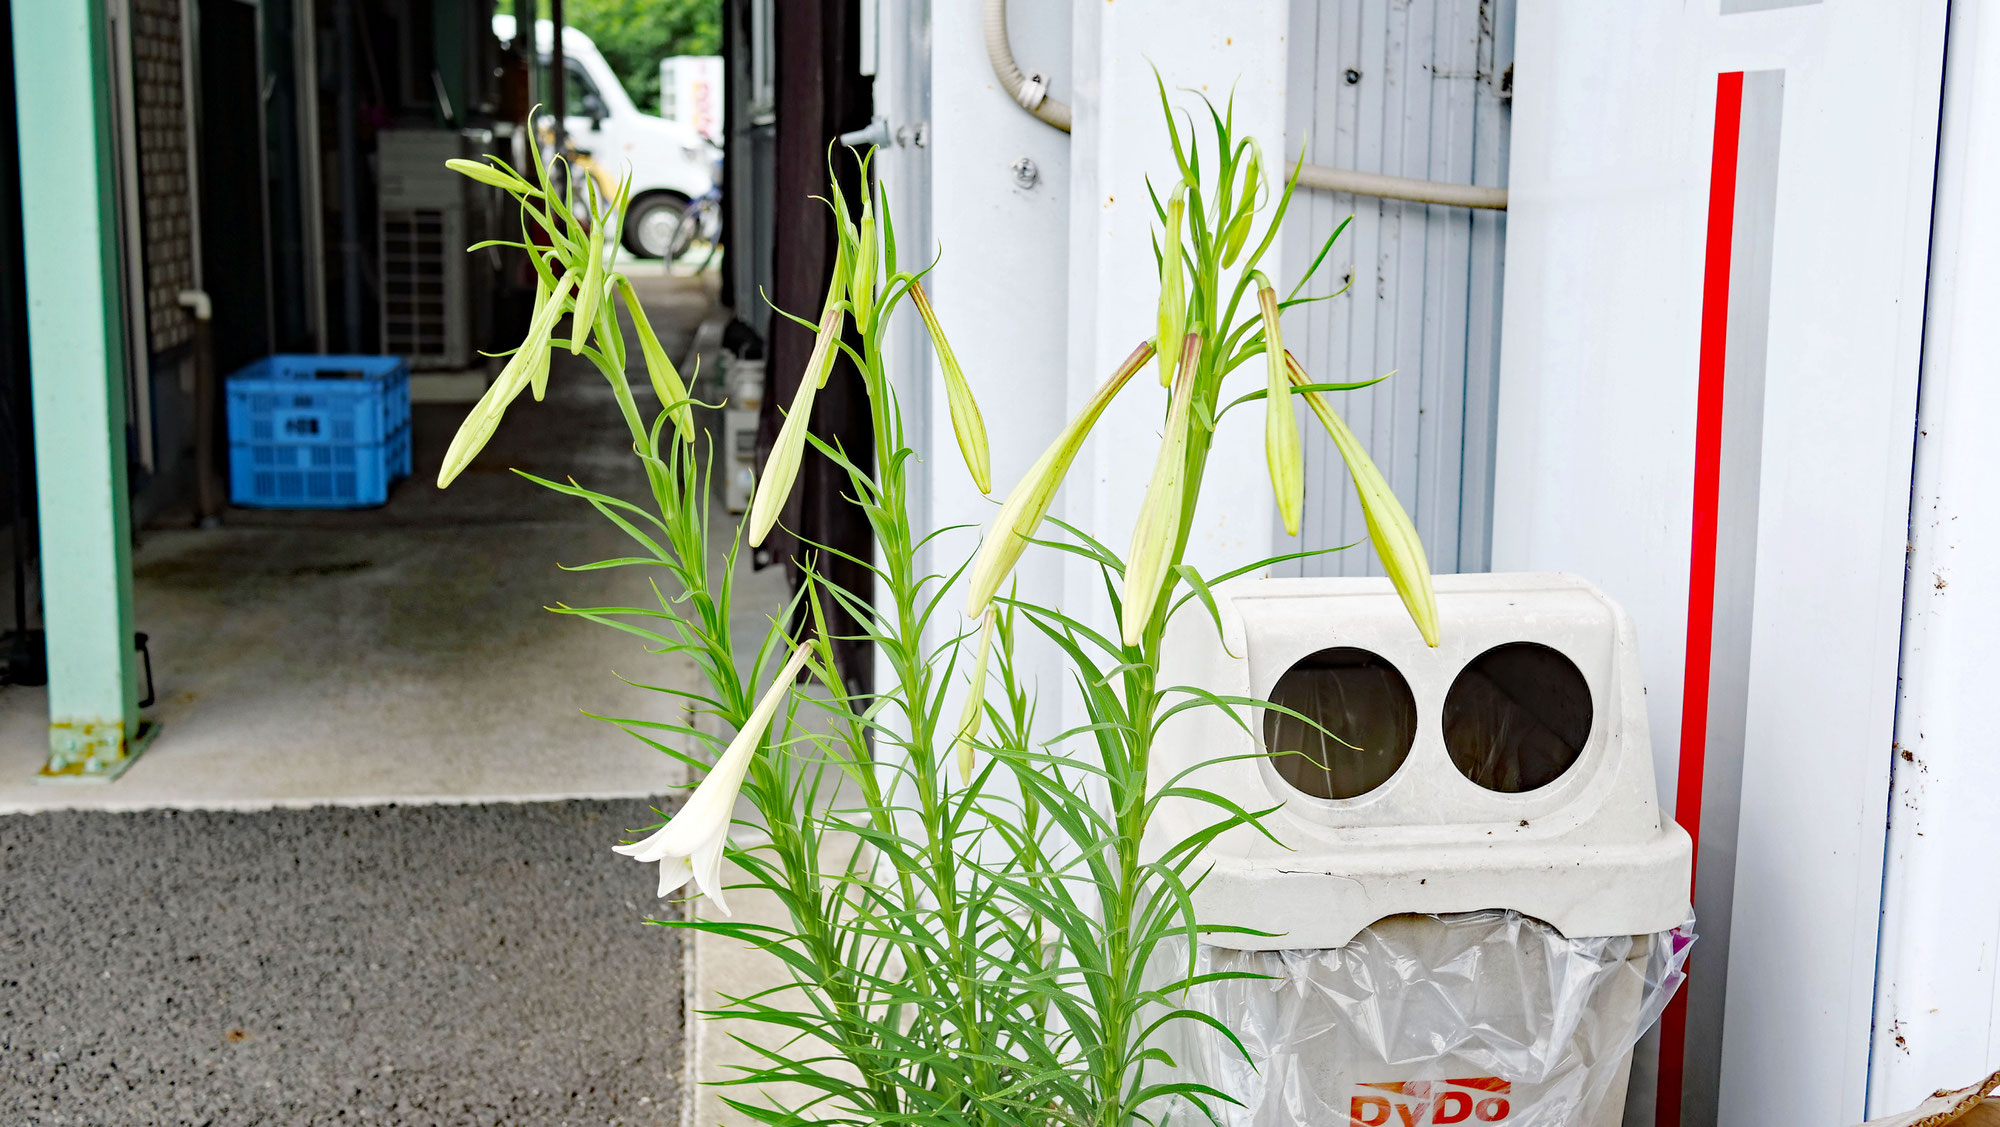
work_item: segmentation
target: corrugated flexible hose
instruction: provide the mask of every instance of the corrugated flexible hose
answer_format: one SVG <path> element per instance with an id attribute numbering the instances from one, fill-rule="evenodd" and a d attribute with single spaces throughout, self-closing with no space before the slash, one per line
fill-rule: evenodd
<path id="1" fill-rule="evenodd" d="M 1477 209 L 1505 210 L 1509 204 L 1507 189 L 1459 184 L 1381 175 L 1305 163 L 1298 176 L 1299 185 L 1322 190 Z M 1007 0 L 983 0 L 983 36 L 989 61 L 1003 88 L 1026 110 L 1049 125 L 1069 133 L 1073 116 L 1069 105 L 1047 95 L 1048 83 L 1041 75 L 1024 75 L 1013 55 L 1006 24 Z"/>

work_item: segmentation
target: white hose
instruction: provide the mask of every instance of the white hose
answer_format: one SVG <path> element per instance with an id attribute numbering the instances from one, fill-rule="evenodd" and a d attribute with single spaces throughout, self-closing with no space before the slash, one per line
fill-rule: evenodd
<path id="1" fill-rule="evenodd" d="M 1415 179 L 1339 169 L 1306 163 L 1300 171 L 1298 182 L 1301 186 L 1336 192 L 1344 192 L 1376 197 L 1479 209 L 1505 210 L 1508 206 L 1508 189 Z"/>
<path id="2" fill-rule="evenodd" d="M 1072 116 L 1068 104 L 1046 96 L 1047 81 L 1039 75 L 1030 78 L 1024 75 L 1014 60 L 1010 45 L 1006 21 L 1006 0 L 986 0 L 983 11 L 983 33 L 989 61 L 1004 89 L 1024 108 L 1046 123 L 1065 132 L 1071 131 Z"/>
<path id="3" fill-rule="evenodd" d="M 1506 189 L 1389 176 L 1306 164 L 1300 172 L 1298 183 L 1308 188 L 1433 204 L 1505 211 L 1509 203 Z M 990 64 L 1003 89 L 1026 110 L 1053 127 L 1069 133 L 1073 119 L 1069 105 L 1047 96 L 1047 82 L 1041 75 L 1025 76 L 1013 57 L 1006 24 L 1007 0 L 983 0 L 983 35 Z"/>

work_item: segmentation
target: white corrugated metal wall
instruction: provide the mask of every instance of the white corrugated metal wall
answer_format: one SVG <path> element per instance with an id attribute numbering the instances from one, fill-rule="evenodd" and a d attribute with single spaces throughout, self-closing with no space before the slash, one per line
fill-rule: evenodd
<path id="1" fill-rule="evenodd" d="M 1284 262 L 1293 282 L 1342 219 L 1354 217 L 1308 293 L 1328 293 L 1352 277 L 1347 295 L 1301 308 L 1287 317 L 1287 341 L 1314 378 L 1332 383 L 1397 372 L 1378 387 L 1336 395 L 1335 404 L 1369 449 L 1412 514 L 1436 572 L 1481 571 L 1489 564 L 1494 403 L 1497 384 L 1505 214 L 1301 189 L 1286 220 Z M 1304 138 L 1308 161 L 1339 168 L 1458 183 L 1505 186 L 1515 0 L 1294 0 L 1291 15 L 1288 135 Z M 1365 525 L 1340 460 L 1317 423 L 1306 427 L 1308 491 L 1300 541 L 1282 536 L 1277 551 L 1323 548 L 1366 539 Z M 1350 575 L 1382 573 L 1366 548 L 1293 562 L 1289 574 Z"/>

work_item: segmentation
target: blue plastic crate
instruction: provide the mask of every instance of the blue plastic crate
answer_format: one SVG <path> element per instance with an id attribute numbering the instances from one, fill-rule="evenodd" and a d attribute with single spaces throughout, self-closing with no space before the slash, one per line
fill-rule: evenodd
<path id="1" fill-rule="evenodd" d="M 237 506 L 288 509 L 369 507 L 385 503 L 392 484 L 412 473 L 410 431 L 406 426 L 384 443 L 357 445 L 252 444 L 231 446 L 230 479 L 231 502 Z"/>
<path id="2" fill-rule="evenodd" d="M 408 365 L 402 358 L 370 356 L 273 355 L 231 374 L 226 383 L 230 443 L 363 444 L 382 443 L 409 422 Z"/>
<path id="3" fill-rule="evenodd" d="M 240 506 L 275 508 L 352 508 L 384 504 L 391 484 L 412 472 L 408 372 L 406 362 L 396 357 L 279 355 L 255 363 L 232 375 L 226 383 L 230 448 L 231 501 Z"/>

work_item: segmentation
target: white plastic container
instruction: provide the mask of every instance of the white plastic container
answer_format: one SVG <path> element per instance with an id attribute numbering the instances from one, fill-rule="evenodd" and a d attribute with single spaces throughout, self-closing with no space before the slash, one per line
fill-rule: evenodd
<path id="1" fill-rule="evenodd" d="M 1602 592 L 1574 577 L 1550 574 L 1438 576 L 1441 645 L 1427 648 L 1387 579 L 1242 579 L 1216 588 L 1216 616 L 1191 599 L 1169 625 L 1159 683 L 1281 703 L 1341 738 L 1273 709 L 1188 709 L 1168 721 L 1155 745 L 1153 774 L 1264 811 L 1263 834 L 1244 826 L 1220 835 L 1206 850 L 1194 899 L 1201 923 L 1254 929 L 1207 936 L 1198 965 L 1275 976 L 1211 984 L 1190 1000 L 1243 1034 L 1259 1068 L 1239 1072 L 1240 1055 L 1198 1032 L 1180 1059 L 1247 1105 L 1215 1109 L 1230 1124 L 1425 1122 L 1617 1123 L 1632 1046 L 1677 985 L 1688 941 L 1691 844 L 1687 834 L 1659 811 L 1636 640 L 1630 618 Z M 1178 799 L 1156 813 L 1151 841 L 1171 844 L 1218 820 L 1215 807 Z"/>
<path id="2" fill-rule="evenodd" d="M 724 356 L 725 402 L 722 414 L 722 448 L 726 456 L 723 484 L 725 505 L 730 514 L 740 514 L 748 509 L 754 491 L 756 464 L 756 440 L 765 381 L 765 360 Z"/>

